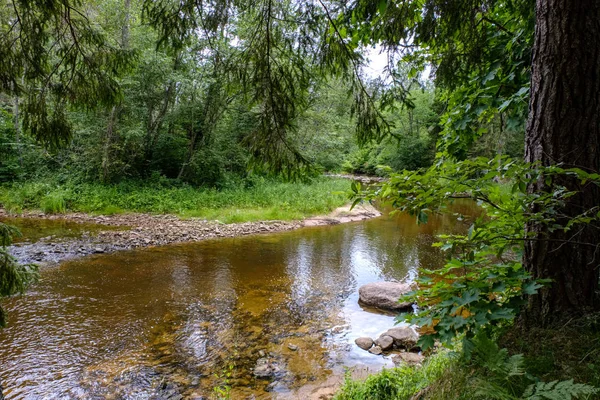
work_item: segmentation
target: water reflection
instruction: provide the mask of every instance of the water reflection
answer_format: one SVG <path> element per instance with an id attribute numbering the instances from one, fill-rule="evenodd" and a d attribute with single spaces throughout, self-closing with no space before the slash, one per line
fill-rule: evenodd
<path id="1" fill-rule="evenodd" d="M 375 336 L 393 325 L 393 316 L 363 311 L 357 302 L 359 286 L 372 281 L 413 279 L 419 266 L 435 267 L 441 263 L 440 252 L 430 247 L 436 233 L 462 229 L 453 218 L 435 218 L 426 226 L 417 226 L 411 217 L 397 216 L 338 226 L 310 228 L 287 233 L 210 241 L 191 245 L 180 245 L 85 258 L 44 271 L 41 282 L 20 298 L 11 299 L 5 303 L 10 319 L 10 327 L 0 332 L 0 377 L 8 399 L 67 398 L 108 398 L 121 399 L 166 398 L 179 394 L 187 398 L 210 395 L 213 388 L 226 383 L 232 387 L 232 399 L 255 394 L 256 398 L 282 398 L 302 384 L 324 380 L 332 374 L 342 374 L 344 367 L 360 365 L 375 368 L 391 364 L 389 359 L 359 350 L 353 343 L 356 337 L 366 335 Z M 256 378 L 251 370 L 265 357 L 274 366 L 269 379 Z M 232 375 L 225 379 L 229 366 L 233 366 Z"/>
<path id="2" fill-rule="evenodd" d="M 110 226 L 93 223 L 83 223 L 60 218 L 54 219 L 43 219 L 14 217 L 0 216 L 0 222 L 14 226 L 18 228 L 22 236 L 13 237 L 13 241 L 16 245 L 23 243 L 34 243 L 46 239 L 55 241 L 61 238 L 77 238 L 107 230 L 123 230 L 128 228 L 121 226 Z"/>

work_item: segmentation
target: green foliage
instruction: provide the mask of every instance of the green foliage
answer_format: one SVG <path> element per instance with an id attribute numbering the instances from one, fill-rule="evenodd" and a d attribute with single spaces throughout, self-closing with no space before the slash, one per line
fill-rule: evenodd
<path id="1" fill-rule="evenodd" d="M 33 264 L 26 264 L 22 265 L 17 263 L 15 259 L 8 252 L 7 247 L 11 242 L 13 237 L 20 234 L 16 228 L 0 223 L 0 299 L 16 294 L 21 293 L 32 283 L 38 279 L 38 275 L 37 266 Z M 6 314 L 0 305 L 0 329 L 6 325 Z"/>
<path id="2" fill-rule="evenodd" d="M 531 279 L 519 261 L 524 242 L 534 235 L 524 229 L 526 221 L 533 222 L 550 230 L 574 231 L 583 224 L 587 224 L 600 218 L 597 208 L 581 211 L 580 215 L 566 219 L 558 210 L 575 193 L 558 183 L 561 176 L 568 176 L 582 184 L 600 184 L 600 175 L 586 173 L 577 169 L 566 169 L 518 163 L 502 157 L 491 160 L 482 158 L 453 163 L 447 162 L 425 171 L 408 172 L 393 174 L 377 193 L 358 195 L 358 199 L 378 199 L 390 203 L 396 210 L 408 212 L 416 217 L 418 223 L 426 223 L 430 213 L 444 212 L 449 202 L 456 198 L 469 198 L 477 201 L 484 211 L 480 216 L 467 216 L 473 222 L 465 235 L 443 235 L 437 246 L 447 253 L 448 262 L 438 270 L 422 270 L 417 282 L 418 289 L 408 294 L 405 300 L 415 301 L 420 307 L 419 313 L 399 316 L 419 326 L 423 335 L 420 340 L 424 348 L 431 347 L 436 338 L 449 345 L 456 337 L 469 339 L 482 330 L 508 325 L 513 321 L 528 296 L 536 293 L 548 281 Z M 528 185 L 539 180 L 545 181 L 549 188 L 547 192 L 527 192 Z M 501 186 L 498 182 L 512 182 L 508 187 Z M 466 216 L 456 214 L 457 219 L 463 220 Z"/>
<path id="3" fill-rule="evenodd" d="M 589 385 L 580 383 L 574 383 L 573 379 L 562 381 L 542 382 L 525 371 L 524 357 L 520 354 L 510 356 L 507 349 L 501 349 L 496 342 L 480 334 L 473 339 L 472 360 L 464 361 L 469 365 L 475 366 L 477 372 L 471 377 L 470 383 L 476 399 L 507 400 L 527 399 L 531 400 L 554 399 L 569 399 L 587 398 L 591 395 L 600 393 L 600 390 Z M 531 380 L 536 382 L 530 384 Z"/>
<path id="4" fill-rule="evenodd" d="M 454 361 L 450 352 L 441 352 L 429 358 L 421 368 L 405 366 L 391 369 L 385 369 L 379 373 L 368 376 L 364 381 L 359 381 L 351 379 L 350 374 L 347 374 L 344 384 L 334 398 L 336 400 L 388 400 L 392 399 L 403 400 L 407 400 L 412 399 L 414 395 L 425 388 L 441 376 L 446 369 Z"/>
<path id="5" fill-rule="evenodd" d="M 50 1 L 40 2 L 16 1 L 4 6 L 0 12 L 0 55 L 0 91 L 14 96 L 23 94 L 23 125 L 33 137 L 53 147 L 64 145 L 73 133 L 67 115 L 68 107 L 92 108 L 99 104 L 112 104 L 118 99 L 120 94 L 117 76 L 128 68 L 133 55 L 129 52 L 111 44 L 97 24 L 92 22 L 92 17 L 97 11 L 96 4 L 86 4 L 85 9 L 79 1 Z"/>
<path id="6" fill-rule="evenodd" d="M 213 395 L 216 400 L 229 400 L 231 397 L 231 392 L 230 379 L 232 378 L 235 367 L 235 363 L 231 362 L 218 374 L 215 372 L 214 377 L 221 382 L 219 386 L 215 386 L 213 389 Z"/>
<path id="7" fill-rule="evenodd" d="M 47 214 L 66 213 L 66 202 L 63 193 L 59 192 L 54 192 L 47 195 L 41 199 L 40 203 L 40 207 L 43 212 Z"/>
<path id="8" fill-rule="evenodd" d="M 47 211 L 64 212 L 64 205 L 68 206 L 67 210 L 108 214 L 118 212 L 134 212 L 173 213 L 188 217 L 199 217 L 211 219 L 218 219 L 223 222 L 239 222 L 272 219 L 292 220 L 311 215 L 324 214 L 344 204 L 347 200 L 343 193 L 349 186 L 348 180 L 320 178 L 307 183 L 290 183 L 256 177 L 252 180 L 241 181 L 231 187 L 219 190 L 213 189 L 199 189 L 158 178 L 153 182 L 124 182 L 114 185 L 89 184 L 85 183 L 76 184 L 72 182 L 61 185 L 50 183 L 29 182 L 0 187 L 0 204 L 11 201 L 12 206 L 24 209 L 35 209 L 45 205 Z"/>
<path id="9" fill-rule="evenodd" d="M 448 399 L 463 400 L 503 400 L 546 399 L 590 399 L 600 393 L 598 389 L 588 384 L 576 383 L 571 379 L 553 381 L 546 384 L 527 367 L 527 357 L 520 354 L 510 354 L 508 350 L 499 346 L 496 340 L 480 333 L 467 343 L 469 348 L 458 347 L 459 352 L 454 353 L 443 351 L 430 357 L 424 367 L 433 360 L 443 357 L 447 360 L 440 365 L 440 369 L 428 377 L 418 392 L 409 384 L 406 392 L 402 387 L 393 393 L 384 385 L 370 385 L 370 392 L 364 391 L 367 381 L 377 381 L 381 378 L 383 382 L 388 382 L 384 377 L 387 372 L 372 375 L 364 383 L 349 381 L 342 387 L 340 394 L 352 393 L 356 394 L 352 399 L 397 399 L 444 400 Z M 408 397 L 393 396 L 397 393 L 407 393 Z M 548 397 L 536 397 L 536 390 L 541 390 L 540 394 Z M 578 358 L 574 363 L 580 363 Z M 393 394 L 386 398 L 386 394 Z"/>
<path id="10" fill-rule="evenodd" d="M 555 381 L 546 383 L 540 382 L 533 384 L 528 387 L 523 395 L 523 399 L 534 400 L 542 400 L 546 399 L 551 400 L 568 400 L 581 398 L 596 394 L 600 392 L 600 390 L 589 385 L 576 383 L 572 380 L 562 381 L 561 382 Z"/>

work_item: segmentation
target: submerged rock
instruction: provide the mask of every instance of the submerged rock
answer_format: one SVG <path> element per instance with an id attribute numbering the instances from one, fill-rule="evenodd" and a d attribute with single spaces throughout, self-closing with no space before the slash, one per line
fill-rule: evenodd
<path id="1" fill-rule="evenodd" d="M 281 366 L 276 362 L 272 361 L 265 357 L 258 359 L 255 367 L 253 373 L 255 377 L 262 378 L 269 378 L 274 377 L 281 374 L 283 370 Z"/>
<path id="2" fill-rule="evenodd" d="M 387 310 L 404 310 L 412 308 L 412 303 L 408 302 L 402 303 L 398 301 L 401 296 L 412 290 L 410 285 L 405 283 L 389 282 L 377 282 L 364 285 L 359 288 L 359 302 L 365 305 Z"/>
<path id="3" fill-rule="evenodd" d="M 368 350 L 373 346 L 374 342 L 371 338 L 367 337 L 360 337 L 355 340 L 356 345 L 362 349 L 364 350 Z"/>

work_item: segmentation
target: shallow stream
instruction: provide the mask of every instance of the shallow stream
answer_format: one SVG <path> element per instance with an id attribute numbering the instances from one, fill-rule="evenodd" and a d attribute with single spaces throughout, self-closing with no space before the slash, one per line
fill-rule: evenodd
<path id="1" fill-rule="evenodd" d="M 356 347 L 353 340 L 360 336 L 376 336 L 394 325 L 394 316 L 362 309 L 358 304 L 358 287 L 363 284 L 383 280 L 412 280 L 419 266 L 436 267 L 442 263 L 441 253 L 431 246 L 437 233 L 448 233 L 465 228 L 455 217 L 431 218 L 427 225 L 417 226 L 413 217 L 399 215 L 333 226 L 306 228 L 291 232 L 215 240 L 85 257 L 42 270 L 40 282 L 23 295 L 3 301 L 9 316 L 9 327 L 0 331 L 0 378 L 7 399 L 111 399 L 212 398 L 217 391 L 231 389 L 231 399 L 265 399 L 294 397 L 301 386 L 318 384 L 333 376 L 342 376 L 346 367 L 376 369 L 393 365 L 389 358 L 373 355 Z M 260 379 L 252 373 L 259 359 L 267 359 L 274 369 L 270 377 Z M 468 213 L 470 206 L 462 204 L 463 212 Z"/>

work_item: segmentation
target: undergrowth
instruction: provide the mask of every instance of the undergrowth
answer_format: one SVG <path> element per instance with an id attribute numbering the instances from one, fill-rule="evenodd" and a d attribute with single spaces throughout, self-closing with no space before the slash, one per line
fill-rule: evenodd
<path id="1" fill-rule="evenodd" d="M 251 185 L 219 190 L 214 189 L 196 188 L 186 185 L 173 186 L 134 182 L 125 182 L 114 185 L 106 185 L 86 183 L 61 183 L 29 181 L 0 186 L 0 204 L 10 212 L 18 213 L 24 210 L 41 210 L 46 213 L 83 212 L 107 215 L 129 212 L 166 213 L 178 214 L 183 217 L 199 217 L 209 219 L 217 219 L 226 223 L 265 220 L 291 220 L 329 212 L 347 202 L 346 192 L 349 187 L 349 181 L 341 179 L 320 178 L 307 183 L 289 183 L 265 179 L 257 179 Z"/>
<path id="2" fill-rule="evenodd" d="M 600 399 L 600 330 L 600 315 L 572 321 L 566 326 L 543 329 L 530 329 L 523 331 L 514 327 L 497 339 L 491 339 L 483 334 L 477 335 L 469 344 L 469 348 L 457 346 L 454 352 L 443 351 L 430 357 L 423 367 L 405 367 L 386 370 L 370 376 L 365 381 L 356 381 L 348 378 L 334 399 L 339 400 L 502 400 L 567 400 L 576 399 L 595 400 Z"/>
<path id="3" fill-rule="evenodd" d="M 577 374 L 575 370 L 582 367 L 587 368 L 594 363 L 585 363 L 568 361 L 569 367 L 559 371 L 550 363 L 544 361 L 546 371 L 551 373 L 541 374 L 539 369 L 531 368 L 536 355 L 535 350 L 522 353 L 514 353 L 519 348 L 501 348 L 497 341 L 490 339 L 483 335 L 478 335 L 473 341 L 473 348 L 464 352 L 462 357 L 444 371 L 427 389 L 423 395 L 417 398 L 421 400 L 444 400 L 448 399 L 467 400 L 541 400 L 600 399 L 600 391 L 596 383 L 599 376 L 594 377 L 590 374 Z M 552 342 L 533 342 L 537 345 L 555 353 L 554 357 L 569 357 L 559 348 L 552 350 Z M 585 340 L 582 335 L 576 336 L 570 340 L 577 342 Z M 547 334 L 558 337 L 562 334 L 554 330 L 552 335 L 548 329 Z"/>
<path id="4" fill-rule="evenodd" d="M 334 400 L 531 400 L 567 400 L 576 399 L 595 400 L 600 399 L 600 379 L 597 354 L 600 354 L 600 337 L 596 328 L 582 326 L 563 330 L 549 329 L 529 331 L 536 332 L 536 339 L 528 333 L 521 343 L 535 343 L 522 354 L 513 352 L 520 349 L 512 336 L 518 331 L 512 331 L 499 342 L 513 341 L 509 349 L 500 347 L 497 340 L 493 340 L 482 334 L 477 335 L 468 348 L 457 347 L 455 352 L 442 351 L 430 357 L 423 367 L 405 367 L 384 370 L 361 381 L 347 379 Z"/>
<path id="5" fill-rule="evenodd" d="M 405 366 L 388 369 L 383 370 L 377 374 L 368 376 L 364 381 L 354 380 L 347 376 L 343 386 L 333 399 L 336 400 L 408 400 L 427 388 L 430 384 L 440 377 L 449 366 L 455 362 L 452 353 L 445 351 L 434 355 L 428 359 L 426 363 L 420 368 Z"/>

